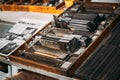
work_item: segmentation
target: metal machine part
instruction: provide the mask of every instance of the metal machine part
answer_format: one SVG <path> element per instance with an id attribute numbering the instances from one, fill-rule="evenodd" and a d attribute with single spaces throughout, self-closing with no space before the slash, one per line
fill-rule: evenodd
<path id="1" fill-rule="evenodd" d="M 58 28 L 52 27 L 54 28 L 49 28 L 49 31 L 45 34 L 50 35 L 52 35 L 50 36 L 54 35 L 62 37 L 65 35 L 71 35 L 73 32 L 72 31 L 68 29 Z"/>
<path id="2" fill-rule="evenodd" d="M 58 68 L 66 69 L 68 68 L 62 67 L 61 67 L 71 56 L 71 54 L 69 54 L 66 52 L 59 50 L 51 48 L 44 46 L 43 47 L 39 41 L 38 41 L 36 42 L 28 49 L 23 51 L 19 51 L 17 55 L 19 57 L 30 60 L 35 62 L 40 63 L 44 65 L 46 65 Z M 71 63 L 70 61 L 69 63 Z"/>
<path id="3" fill-rule="evenodd" d="M 92 38 L 88 37 L 81 37 L 80 39 L 82 46 L 86 47 L 92 42 Z"/>
<path id="4" fill-rule="evenodd" d="M 7 4 L 11 4 L 24 5 L 35 5 L 42 6 L 40 5 L 45 6 L 55 6 L 59 4 L 61 2 L 58 0 L 5 0 L 1 1 L 1 4 L 5 4 L 3 3 Z"/>
<path id="5" fill-rule="evenodd" d="M 92 32 L 97 29 L 97 28 L 101 22 L 101 21 L 105 20 L 105 18 L 104 14 L 77 14 L 79 13 L 74 14 L 74 16 L 71 15 L 73 14 L 69 14 L 69 12 L 67 16 L 63 15 L 61 18 L 57 18 L 54 16 L 55 23 L 55 27 L 62 28 L 68 28 L 67 24 L 68 25 L 70 25 L 74 27 L 77 26 L 79 26 L 79 29 L 80 28 L 85 26 L 86 24 L 87 29 L 91 32 Z M 80 26 L 78 25 L 82 25 Z"/>
<path id="6" fill-rule="evenodd" d="M 81 43 L 81 46 L 86 47 L 91 43 L 92 39 L 90 36 L 81 35 L 74 33 L 70 30 L 68 29 L 59 28 L 49 27 L 51 28 L 47 28 L 47 30 L 45 34 L 44 35 L 50 36 L 63 37 L 68 37 L 69 36 L 77 38 Z M 45 28 L 45 30 L 46 30 L 46 29 Z M 41 34 L 42 34 L 42 33 L 41 32 Z M 89 35 L 90 35 L 90 34 L 89 33 Z"/>
<path id="7" fill-rule="evenodd" d="M 38 42 L 34 42 L 36 43 L 30 47 L 27 51 L 32 53 L 37 52 L 43 54 L 41 53 L 45 53 L 42 55 L 46 56 L 58 59 L 64 60 L 68 55 L 68 53 L 63 51 L 51 48 L 44 46 L 41 45 L 39 41 L 36 41 Z"/>
<path id="8" fill-rule="evenodd" d="M 31 1 L 29 0 L 23 0 L 23 4 L 26 5 L 27 5 L 31 4 Z"/>
<path id="9" fill-rule="evenodd" d="M 5 2 L 4 0 L 5 4 L 13 4 L 13 0 L 5 0 Z"/>
<path id="10" fill-rule="evenodd" d="M 48 1 L 47 6 L 54 6 L 59 3 L 59 0 L 49 0 L 49 3 Z"/>
<path id="11" fill-rule="evenodd" d="M 67 37 L 60 37 L 54 36 L 50 36 L 44 35 L 46 36 L 41 36 L 41 38 L 39 40 L 42 46 L 44 46 L 55 49 L 65 51 L 73 52 L 79 49 L 81 45 L 80 41 L 76 38 L 74 37 L 69 36 Z"/>
<path id="12" fill-rule="evenodd" d="M 120 61 L 119 63 L 120 57 L 120 46 L 119 48 L 120 41 L 119 43 L 120 38 L 118 37 L 120 37 L 119 32 L 120 34 L 119 28 L 120 30 L 120 24 L 111 32 L 113 32 L 112 34 L 106 42 L 105 43 L 107 44 L 103 44 L 93 53 L 92 54 L 83 64 L 83 65 L 79 67 L 75 74 L 75 76 L 80 77 L 82 79 L 91 79 L 106 80 L 114 80 L 112 79 L 116 80 L 119 79 L 119 75 L 120 75 L 118 67 L 119 69 L 120 65 Z M 90 66 L 88 67 L 86 69 L 86 66 Z"/>
<path id="13" fill-rule="evenodd" d="M 45 0 L 35 0 L 30 4 L 35 5 L 43 5 L 44 1 Z"/>
<path id="14" fill-rule="evenodd" d="M 67 53 L 65 53 L 62 51 L 50 48 L 44 46 L 38 45 L 34 45 L 31 47 L 35 50 L 34 51 L 42 53 L 44 53 L 49 56 L 49 54 L 52 58 L 52 56 L 57 59 L 57 58 L 62 59 L 64 59 L 67 55 Z M 28 50 L 31 51 L 31 49 Z M 60 58 L 60 56 L 61 56 L 61 57 Z"/>
<path id="15" fill-rule="evenodd" d="M 46 54 L 44 53 L 36 52 L 32 53 L 28 52 L 21 52 L 20 55 L 20 57 L 29 59 L 30 60 L 36 61 L 36 62 L 48 65 L 56 67 L 61 66 L 59 65 L 63 62 L 60 60 L 55 59 L 55 57 L 53 56 L 48 55 L 50 56 L 46 56 Z"/>
<path id="16" fill-rule="evenodd" d="M 97 30 L 101 22 L 106 20 L 105 14 L 90 13 L 89 14 L 85 13 L 84 14 L 82 13 L 74 13 L 74 17 L 72 14 L 73 13 L 66 13 L 68 12 L 65 13 L 61 16 L 59 18 L 55 16 L 53 16 L 54 18 L 54 22 L 53 27 L 54 27 L 67 30 L 71 32 L 73 33 L 71 34 L 76 34 L 85 36 L 89 36 Z"/>

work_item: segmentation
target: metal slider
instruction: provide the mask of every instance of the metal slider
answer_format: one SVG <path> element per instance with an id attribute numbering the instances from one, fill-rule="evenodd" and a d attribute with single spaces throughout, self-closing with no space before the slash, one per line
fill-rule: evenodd
<path id="1" fill-rule="evenodd" d="M 47 65 L 56 66 L 56 67 L 63 61 L 58 60 L 54 57 L 52 55 L 52 57 L 49 55 L 43 54 L 45 53 L 35 52 L 34 53 L 23 51 L 25 52 L 21 52 L 19 55 L 24 58 L 34 61 L 42 63 Z"/>

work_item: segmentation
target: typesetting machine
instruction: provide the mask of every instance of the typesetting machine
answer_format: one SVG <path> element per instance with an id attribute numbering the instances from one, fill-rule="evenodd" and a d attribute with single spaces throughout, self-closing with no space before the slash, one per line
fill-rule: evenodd
<path id="1" fill-rule="evenodd" d="M 101 80 L 107 80 L 118 79 L 120 74 L 116 72 L 116 77 L 110 76 L 106 79 L 102 74 L 100 74 L 101 76 L 96 77 L 98 73 L 95 73 L 96 68 L 91 68 L 93 67 L 92 62 L 90 66 L 89 64 L 90 60 L 88 60 L 96 57 L 90 57 L 93 55 L 95 56 L 95 51 L 99 49 L 101 45 L 106 43 L 109 41 L 107 41 L 110 37 L 119 24 L 120 20 L 120 14 L 119 16 L 120 8 L 120 4 L 104 3 L 84 2 L 78 1 L 61 14 L 59 16 L 53 15 L 53 20 L 38 31 L 40 24 L 38 24 L 39 22 L 34 21 L 26 19 L 20 20 L 18 23 L 14 24 L 6 23 L 9 25 L 14 26 L 6 32 L 0 34 L 0 55 L 1 55 L 0 59 L 2 65 L 0 66 L 13 65 L 19 67 L 18 73 L 22 74 L 21 71 L 25 71 L 25 70 L 33 72 L 41 75 L 48 76 L 47 80 L 78 80 L 82 79 L 89 80 L 89 79 L 94 80 L 101 78 L 103 79 Z M 18 26 L 22 27 L 20 32 L 19 30 L 15 30 Z M 6 69 L 2 68 L 0 70 L 6 73 Z M 93 61 L 95 66 L 99 64 L 99 63 Z M 108 70 L 109 74 L 112 74 L 112 70 Z M 86 68 L 87 65 L 91 67 L 90 69 Z M 92 74 L 93 69 L 93 73 L 92 77 L 87 74 Z M 36 1 L 30 4 L 37 3 L 37 1 L 37 0 Z M 13 3 L 9 1 L 7 4 Z M 110 47 L 110 49 L 114 49 L 112 48 Z M 27 4 L 28 2 L 24 3 Z M 118 55 L 119 57 L 119 54 L 115 54 Z M 102 58 L 105 60 L 107 59 Z M 104 71 L 107 71 L 107 67 L 106 70 Z M 115 68 L 115 66 L 112 67 Z M 97 51 L 96 54 L 97 56 Z"/>

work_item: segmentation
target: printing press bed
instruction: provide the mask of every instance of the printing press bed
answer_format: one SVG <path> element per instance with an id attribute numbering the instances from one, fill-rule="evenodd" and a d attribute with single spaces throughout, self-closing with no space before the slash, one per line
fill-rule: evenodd
<path id="1" fill-rule="evenodd" d="M 119 11 L 120 11 L 119 7 L 120 7 L 118 4 L 111 4 L 105 3 L 107 4 L 102 5 L 102 3 L 91 3 L 87 2 L 85 3 L 79 2 L 72 6 L 63 13 L 58 17 L 54 16 L 54 21 L 53 21 L 47 25 L 45 27 L 30 38 L 25 40 L 25 43 L 19 46 L 14 52 L 7 56 L 3 57 L 4 55 L 1 56 L 1 61 L 10 64 L 17 66 L 25 70 L 31 71 L 35 73 L 41 74 L 55 79 L 70 80 L 80 79 L 87 80 L 111 80 L 115 79 L 115 80 L 119 79 L 120 74 L 119 71 L 119 51 L 120 53 L 119 46 L 119 30 L 120 16 Z M 101 7 L 104 10 L 100 11 Z M 109 37 L 107 37 L 111 34 L 113 34 Z M 4 51 L 0 53 L 4 54 Z"/>

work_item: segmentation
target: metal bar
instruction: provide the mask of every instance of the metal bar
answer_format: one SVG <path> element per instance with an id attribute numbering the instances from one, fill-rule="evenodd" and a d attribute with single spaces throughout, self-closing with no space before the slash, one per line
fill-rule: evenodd
<path id="1" fill-rule="evenodd" d="M 114 27 L 112 26 L 115 26 L 118 22 L 120 19 L 120 15 L 118 15 L 118 16 L 114 18 L 114 20 L 110 23 L 99 37 L 98 37 L 96 41 L 95 41 L 88 47 L 84 53 L 84 55 L 80 56 L 72 65 L 68 70 L 68 72 L 67 70 L 68 75 L 72 75 L 76 70 L 85 60 L 96 48 L 100 43 L 100 41 L 101 43 L 103 39 L 111 32 Z M 79 64 L 79 65 L 78 66 L 78 64 Z"/>

